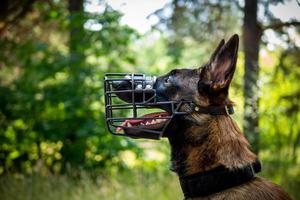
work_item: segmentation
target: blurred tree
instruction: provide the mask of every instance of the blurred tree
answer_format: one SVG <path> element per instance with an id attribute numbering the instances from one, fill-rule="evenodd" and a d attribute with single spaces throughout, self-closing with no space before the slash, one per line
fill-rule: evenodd
<path id="1" fill-rule="evenodd" d="M 69 59 L 67 70 L 68 78 L 66 84 L 67 89 L 66 93 L 70 98 L 66 101 L 70 104 L 67 108 L 65 107 L 66 99 L 60 99 L 60 104 L 68 110 L 69 116 L 69 120 L 76 123 L 72 125 L 67 123 L 70 127 L 63 132 L 64 138 L 63 137 L 64 144 L 61 150 L 63 157 L 63 170 L 66 170 L 67 164 L 78 166 L 85 161 L 85 152 L 87 147 L 86 142 L 88 132 L 77 133 L 81 128 L 92 122 L 85 116 L 91 111 L 87 108 L 81 108 L 85 103 L 86 94 L 83 89 L 87 89 L 84 82 L 86 76 L 90 76 L 88 72 L 81 73 L 83 69 L 88 67 L 85 61 L 85 56 L 86 46 L 84 46 L 85 38 L 84 24 L 86 20 L 83 9 L 84 5 L 84 0 L 68 0 L 68 14 L 69 12 L 68 21 L 69 36 L 68 41 Z M 81 112 L 81 114 L 74 113 L 74 111 Z"/>
<path id="2" fill-rule="evenodd" d="M 121 66 L 135 63 L 132 50 L 128 47 L 137 36 L 136 32 L 127 26 L 119 24 L 122 14 L 101 2 L 103 9 L 100 13 L 89 13 L 83 11 L 83 1 L 48 1 L 46 2 L 35 2 L 32 6 L 32 11 L 18 20 L 18 26 L 6 26 L 0 39 L 0 63 L 2 67 L 0 72 L 0 174 L 7 170 L 29 172 L 39 167 L 39 162 L 52 171 L 57 172 L 66 170 L 68 165 L 75 167 L 82 167 L 96 170 L 106 168 L 113 169 L 112 165 L 118 168 L 122 167 L 119 155 L 120 151 L 131 149 L 137 153 L 141 151 L 132 142 L 113 137 L 106 132 L 104 121 L 104 107 L 102 86 L 103 74 L 108 71 L 121 71 Z"/>
<path id="3" fill-rule="evenodd" d="M 215 1 L 181 0 L 173 0 L 163 8 L 156 11 L 151 15 L 155 15 L 159 18 L 159 22 L 154 27 L 168 34 L 168 44 L 169 55 L 173 57 L 174 64 L 178 64 L 186 41 L 188 38 L 192 38 L 196 42 L 200 44 L 204 44 L 208 41 L 213 41 L 208 47 L 205 45 L 201 48 L 212 50 L 217 43 L 223 38 L 233 32 L 237 29 L 237 21 L 238 17 L 237 12 L 233 12 L 236 10 L 236 6 L 230 1 L 219 0 Z"/>
<path id="4" fill-rule="evenodd" d="M 68 7 L 70 15 L 70 37 L 69 42 L 70 62 L 70 69 L 74 68 L 73 69 L 72 71 L 76 71 L 78 74 L 78 70 L 75 69 L 80 67 L 84 61 L 84 52 L 80 49 L 84 42 L 82 39 L 84 38 L 84 23 L 85 19 L 83 13 L 83 6 L 84 1 L 82 0 L 68 0 Z"/>
<path id="5" fill-rule="evenodd" d="M 243 31 L 243 42 L 245 58 L 244 69 L 245 70 L 244 75 L 244 119 L 243 126 L 244 132 L 250 142 L 252 147 L 257 154 L 258 152 L 259 146 L 259 126 L 258 103 L 259 95 L 258 78 L 259 68 L 258 64 L 260 40 L 261 36 L 261 31 L 259 27 L 257 16 L 258 7 L 257 0 L 245 0 L 244 12 Z"/>
<path id="6" fill-rule="evenodd" d="M 258 83 L 259 77 L 259 51 L 261 42 L 261 38 L 265 30 L 270 29 L 277 31 L 282 31 L 283 28 L 289 26 L 300 26 L 300 22 L 296 21 L 287 22 L 283 22 L 279 19 L 274 17 L 274 16 L 269 9 L 269 4 L 276 4 L 284 2 L 283 0 L 265 1 L 260 1 L 258 4 L 258 0 L 245 0 L 245 4 L 243 10 L 244 14 L 243 23 L 243 42 L 245 59 L 244 68 L 245 69 L 244 76 L 244 124 L 244 132 L 252 145 L 255 152 L 259 152 L 259 107 L 258 109 L 259 101 L 259 87 Z M 265 25 L 263 21 L 258 19 L 258 7 L 260 3 L 262 5 L 269 25 Z"/>

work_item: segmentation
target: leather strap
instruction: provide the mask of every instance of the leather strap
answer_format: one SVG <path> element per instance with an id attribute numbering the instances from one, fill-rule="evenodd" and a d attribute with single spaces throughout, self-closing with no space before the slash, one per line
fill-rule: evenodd
<path id="1" fill-rule="evenodd" d="M 222 166 L 216 168 L 210 171 L 200 173 L 185 177 L 180 177 L 180 182 L 185 198 L 189 198 L 202 197 L 206 196 L 228 189 L 242 184 L 251 180 L 255 178 L 255 173 L 261 172 L 261 164 L 259 160 L 242 168 L 230 170 Z"/>
<path id="2" fill-rule="evenodd" d="M 208 106 L 206 107 L 202 106 L 198 106 L 194 104 L 192 106 L 192 110 L 196 112 L 202 113 L 203 114 L 220 115 L 229 115 L 234 113 L 234 109 L 233 106 L 229 105 L 231 106 Z"/>

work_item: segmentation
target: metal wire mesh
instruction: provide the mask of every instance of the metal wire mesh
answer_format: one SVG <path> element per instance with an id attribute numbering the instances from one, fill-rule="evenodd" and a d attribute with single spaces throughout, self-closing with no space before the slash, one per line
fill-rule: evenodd
<path id="1" fill-rule="evenodd" d="M 186 114 L 183 112 L 178 112 L 182 102 L 167 101 L 157 102 L 155 89 L 149 83 L 149 78 L 143 74 L 138 74 L 134 73 L 130 74 L 126 73 L 109 73 L 105 75 L 104 82 L 105 104 L 105 112 L 106 122 L 108 129 L 112 134 L 120 136 L 127 136 L 135 138 L 140 138 L 159 139 L 172 119 L 177 114 Z M 128 120 L 155 120 L 157 119 L 166 119 L 166 122 L 162 128 L 158 130 L 147 129 L 147 127 L 136 126 L 128 127 L 123 124 Z M 167 115 L 161 116 L 141 116 L 141 115 L 163 105 L 169 107 L 171 112 Z M 113 85 L 122 82 L 126 81 L 129 87 L 118 89 L 114 89 Z M 126 102 L 119 97 L 125 94 L 128 98 Z M 116 131 L 121 130 L 123 131 Z"/>

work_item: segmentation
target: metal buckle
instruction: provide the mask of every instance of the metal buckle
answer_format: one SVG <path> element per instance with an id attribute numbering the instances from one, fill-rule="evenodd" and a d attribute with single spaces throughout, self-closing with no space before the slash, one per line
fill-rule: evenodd
<path id="1" fill-rule="evenodd" d="M 230 115 L 228 106 L 226 105 L 224 106 L 226 114 L 229 115 Z"/>

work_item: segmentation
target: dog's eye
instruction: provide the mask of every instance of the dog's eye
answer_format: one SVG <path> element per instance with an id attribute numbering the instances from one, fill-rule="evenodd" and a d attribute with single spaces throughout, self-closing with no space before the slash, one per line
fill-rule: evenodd
<path id="1" fill-rule="evenodd" d="M 164 80 L 166 86 L 170 86 L 171 85 L 171 81 L 170 76 L 168 78 L 167 76 Z"/>

